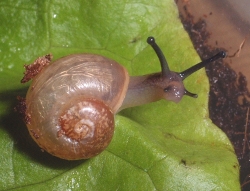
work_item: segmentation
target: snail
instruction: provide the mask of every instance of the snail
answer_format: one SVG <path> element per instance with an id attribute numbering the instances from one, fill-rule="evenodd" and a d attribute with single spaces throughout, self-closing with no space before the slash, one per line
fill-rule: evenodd
<path id="1" fill-rule="evenodd" d="M 171 101 L 178 102 L 182 99 L 183 95 L 194 97 L 198 96 L 184 89 L 183 80 L 191 74 L 213 61 L 217 59 L 225 57 L 225 52 L 220 52 L 214 56 L 180 73 L 170 71 L 166 60 L 162 52 L 156 43 L 154 37 L 148 37 L 147 41 L 152 47 L 156 53 L 160 61 L 162 72 L 140 76 L 135 76 L 129 77 L 127 70 L 124 67 L 112 60 L 99 55 L 91 54 L 73 54 L 59 59 L 50 65 L 49 63 L 53 57 L 50 55 L 37 59 L 32 65 L 25 66 L 26 70 L 25 75 L 21 82 L 26 82 L 33 78 L 32 82 L 27 93 L 24 106 L 25 120 L 30 134 L 37 144 L 44 150 L 51 154 L 60 158 L 70 160 L 87 159 L 95 156 L 102 152 L 109 144 L 112 138 L 114 131 L 114 115 L 123 109 L 163 99 Z"/>

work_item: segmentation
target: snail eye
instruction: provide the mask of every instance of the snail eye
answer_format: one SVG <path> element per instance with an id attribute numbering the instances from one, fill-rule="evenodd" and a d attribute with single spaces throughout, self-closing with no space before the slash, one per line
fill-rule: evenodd
<path id="1" fill-rule="evenodd" d="M 164 88 L 164 92 L 168 92 L 172 90 L 172 86 L 167 86 L 169 87 Z"/>

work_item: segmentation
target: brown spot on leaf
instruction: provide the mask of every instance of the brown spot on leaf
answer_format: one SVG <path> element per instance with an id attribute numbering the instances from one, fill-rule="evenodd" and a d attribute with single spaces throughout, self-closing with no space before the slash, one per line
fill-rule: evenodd
<path id="1" fill-rule="evenodd" d="M 185 158 L 184 160 L 183 158 L 181 161 L 181 165 L 182 163 L 185 167 L 187 165 L 186 162 Z"/>

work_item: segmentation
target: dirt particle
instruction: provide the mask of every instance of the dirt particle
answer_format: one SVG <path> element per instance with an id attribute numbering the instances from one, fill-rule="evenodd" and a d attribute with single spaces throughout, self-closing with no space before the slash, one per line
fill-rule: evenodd
<path id="1" fill-rule="evenodd" d="M 31 116 L 28 112 L 27 114 L 27 110 L 26 99 L 20 96 L 17 96 L 18 103 L 14 109 L 14 111 L 16 111 L 20 116 L 25 123 L 28 124 L 30 123 Z"/>
<path id="2" fill-rule="evenodd" d="M 53 56 L 51 55 L 53 54 L 48 54 L 42 57 L 40 57 L 33 62 L 33 63 L 28 65 L 24 65 L 24 67 L 26 71 L 24 72 L 24 76 L 21 81 L 21 83 L 25 83 L 29 81 L 34 78 L 37 74 L 39 74 L 41 70 L 51 62 Z"/>

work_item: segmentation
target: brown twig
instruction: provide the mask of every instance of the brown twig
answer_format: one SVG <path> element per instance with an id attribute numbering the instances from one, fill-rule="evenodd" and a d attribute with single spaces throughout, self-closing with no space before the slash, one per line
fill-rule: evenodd
<path id="1" fill-rule="evenodd" d="M 242 49 L 243 48 L 246 41 L 249 37 L 249 35 L 247 35 L 243 40 L 239 46 L 239 47 L 233 55 L 228 55 L 229 58 L 236 57 L 234 56 L 239 57 L 240 55 L 240 53 Z"/>
<path id="2" fill-rule="evenodd" d="M 249 108 L 248 106 L 246 117 L 246 122 L 245 126 L 244 139 L 243 147 L 243 151 L 242 155 L 246 154 L 245 153 L 246 145 L 247 142 L 248 144 L 247 131 L 248 124 L 249 112 Z M 248 146 L 249 148 L 249 143 Z"/>
<path id="3" fill-rule="evenodd" d="M 241 184 L 241 188 L 242 188 L 246 185 L 250 183 L 250 180 L 247 181 L 245 182 L 245 180 L 243 184 Z M 250 175 L 248 175 L 248 178 L 249 178 Z M 245 179 L 246 180 L 247 178 Z"/>
<path id="4" fill-rule="evenodd" d="M 243 135 L 244 134 L 245 136 L 245 132 L 234 132 L 235 135 Z M 250 136 L 250 133 L 247 133 L 247 136 Z"/>

